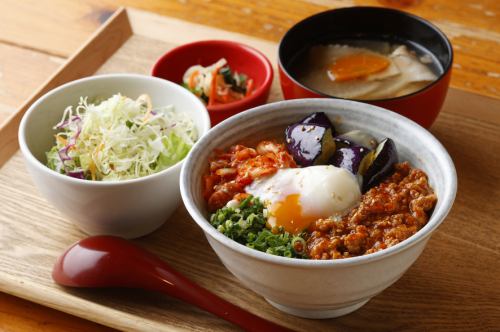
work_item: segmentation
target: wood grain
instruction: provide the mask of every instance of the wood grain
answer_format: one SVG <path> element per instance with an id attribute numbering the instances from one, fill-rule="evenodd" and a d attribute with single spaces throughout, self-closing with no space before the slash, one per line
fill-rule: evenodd
<path id="1" fill-rule="evenodd" d="M 48 55 L 44 53 L 38 52 L 0 43 L 0 99 L 2 104 L 9 107 L 14 108 L 19 105 L 20 101 L 26 99 L 30 94 L 65 62 L 64 58 Z"/>
<path id="2" fill-rule="evenodd" d="M 88 42 L 79 48 L 74 55 L 37 90 L 31 96 L 0 128 L 0 166 L 18 149 L 17 134 L 20 122 L 22 117 L 32 103 L 50 90 L 67 82 L 93 74 L 102 64 L 105 60 L 115 52 L 132 33 L 127 16 L 126 11 L 122 9 L 116 12 L 107 23 L 92 35 Z M 106 35 L 100 32 L 106 30 Z"/>
<path id="3" fill-rule="evenodd" d="M 110 6 L 102 5 L 101 1 L 94 0 L 78 1 L 53 0 L 49 1 L 27 0 L 20 1 L 12 0 L 1 0 L 0 5 L 0 41 L 4 43 L 67 58 L 75 52 L 92 33 L 119 7 L 115 4 Z"/>
<path id="4" fill-rule="evenodd" d="M 423 254 L 400 280 L 353 314 L 333 320 L 307 320 L 286 315 L 273 308 L 260 297 L 242 286 L 223 266 L 210 248 L 201 231 L 191 219 L 183 207 L 157 232 L 135 242 L 154 252 L 190 278 L 228 300 L 264 317 L 301 331 L 390 331 L 394 330 L 471 331 L 496 330 L 500 324 L 500 288 L 497 281 L 500 270 L 500 248 L 496 240 L 500 237 L 500 175 L 494 165 L 500 165 L 500 156 L 490 151 L 500 143 L 500 121 L 497 113 L 499 102 L 492 98 L 476 96 L 466 92 L 451 90 L 443 111 L 431 130 L 449 151 L 457 167 L 459 187 L 456 203 L 447 219 L 432 238 Z M 0 218 L 0 290 L 119 329 L 164 331 L 171 330 L 235 330 L 225 322 L 179 301 L 143 291 L 63 289 L 53 284 L 50 278 L 50 269 L 57 255 L 73 242 L 85 236 L 43 199 L 38 194 L 24 168 L 19 151 L 0 170 L 0 200 L 2 207 Z M 183 41 L 212 36 L 241 41 L 258 47 L 271 58 L 276 54 L 276 44 L 242 35 L 131 10 L 130 16 L 135 34 L 99 69 L 98 73 L 121 72 L 148 73 L 154 60 L 171 47 Z M 275 81 L 271 100 L 282 98 Z M 165 31 L 187 31 L 186 35 L 159 33 L 157 27 Z"/>
<path id="5" fill-rule="evenodd" d="M 51 75 L 66 59 L 35 51 L 0 43 L 0 126 L 12 114 L 23 101 L 31 95 L 33 91 Z"/>
<path id="6" fill-rule="evenodd" d="M 91 330 L 97 332 L 114 331 L 113 329 L 72 316 L 66 314 L 59 311 L 47 308 L 33 302 L 30 302 L 4 293 L 0 293 L 0 331 L 14 331 L 65 332 L 69 331 L 76 332 L 83 332 Z"/>

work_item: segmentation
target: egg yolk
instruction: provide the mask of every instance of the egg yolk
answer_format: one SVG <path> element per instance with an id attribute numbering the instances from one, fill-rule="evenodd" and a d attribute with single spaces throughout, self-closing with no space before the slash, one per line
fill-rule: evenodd
<path id="1" fill-rule="evenodd" d="M 284 200 L 276 203 L 275 204 L 272 209 L 272 214 L 275 219 L 275 225 L 279 227 L 283 227 L 285 231 L 286 231 L 292 234 L 297 234 L 301 232 L 308 227 L 311 223 L 320 218 L 315 216 L 302 216 L 302 209 L 301 205 L 299 201 L 300 195 L 298 194 L 292 194 L 287 196 Z"/>
<path id="2" fill-rule="evenodd" d="M 384 57 L 372 54 L 362 53 L 349 55 L 339 58 L 331 65 L 329 69 L 334 76 L 336 81 L 347 81 L 365 77 L 381 71 L 385 69 L 390 65 L 390 61 Z"/>

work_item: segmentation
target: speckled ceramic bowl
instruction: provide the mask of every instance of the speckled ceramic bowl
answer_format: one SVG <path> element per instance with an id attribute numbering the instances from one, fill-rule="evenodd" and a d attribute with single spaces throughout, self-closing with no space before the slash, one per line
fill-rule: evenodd
<path id="1" fill-rule="evenodd" d="M 376 106 L 345 100 L 313 99 L 303 99 L 268 104 L 239 114 L 219 124 L 203 137 L 187 158 L 181 172 L 181 193 L 183 201 L 194 220 L 203 230 L 210 244 L 225 266 L 247 287 L 266 298 L 272 305 L 290 314 L 310 318 L 329 318 L 344 315 L 358 309 L 376 295 L 398 280 L 420 255 L 430 237 L 447 215 L 454 201 L 456 190 L 456 173 L 452 160 L 442 145 L 428 131 L 404 117 Z M 281 138 L 285 127 L 313 112 L 326 112 L 340 133 L 357 128 L 370 133 L 379 139 L 390 137 L 396 143 L 400 160 L 407 160 L 415 167 L 423 169 L 428 175 L 430 183 L 438 197 L 437 205 L 427 225 L 414 235 L 401 243 L 387 249 L 368 255 L 338 260 L 304 260 L 274 256 L 248 248 L 226 237 L 211 226 L 207 219 L 208 215 L 202 193 L 202 176 L 207 170 L 207 159 L 215 148 L 224 148 L 241 141 L 253 142 L 267 138 Z"/>

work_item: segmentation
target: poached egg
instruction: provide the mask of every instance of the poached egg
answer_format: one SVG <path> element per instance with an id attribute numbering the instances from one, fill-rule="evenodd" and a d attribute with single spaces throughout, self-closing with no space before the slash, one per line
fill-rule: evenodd
<path id="1" fill-rule="evenodd" d="M 268 227 L 283 227 L 285 231 L 294 234 L 298 234 L 308 227 L 310 223 L 321 218 L 325 218 L 342 216 L 353 208 L 359 202 L 361 195 L 360 188 L 357 178 L 347 170 L 330 165 L 299 168 L 280 169 L 273 175 L 254 181 L 245 188 L 246 192 L 261 199 L 267 209 Z"/>

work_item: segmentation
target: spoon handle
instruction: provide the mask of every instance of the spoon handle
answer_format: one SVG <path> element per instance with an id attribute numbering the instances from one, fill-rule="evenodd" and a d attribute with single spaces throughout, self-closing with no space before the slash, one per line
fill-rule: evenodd
<path id="1" fill-rule="evenodd" d="M 223 299 L 202 287 L 196 284 L 169 267 L 157 266 L 156 272 L 153 279 L 156 280 L 150 289 L 156 290 L 184 301 L 192 304 L 221 318 L 241 327 L 247 331 L 263 332 L 264 331 L 293 331 L 264 319 L 238 307 Z M 165 265 L 162 261 L 160 265 Z"/>

